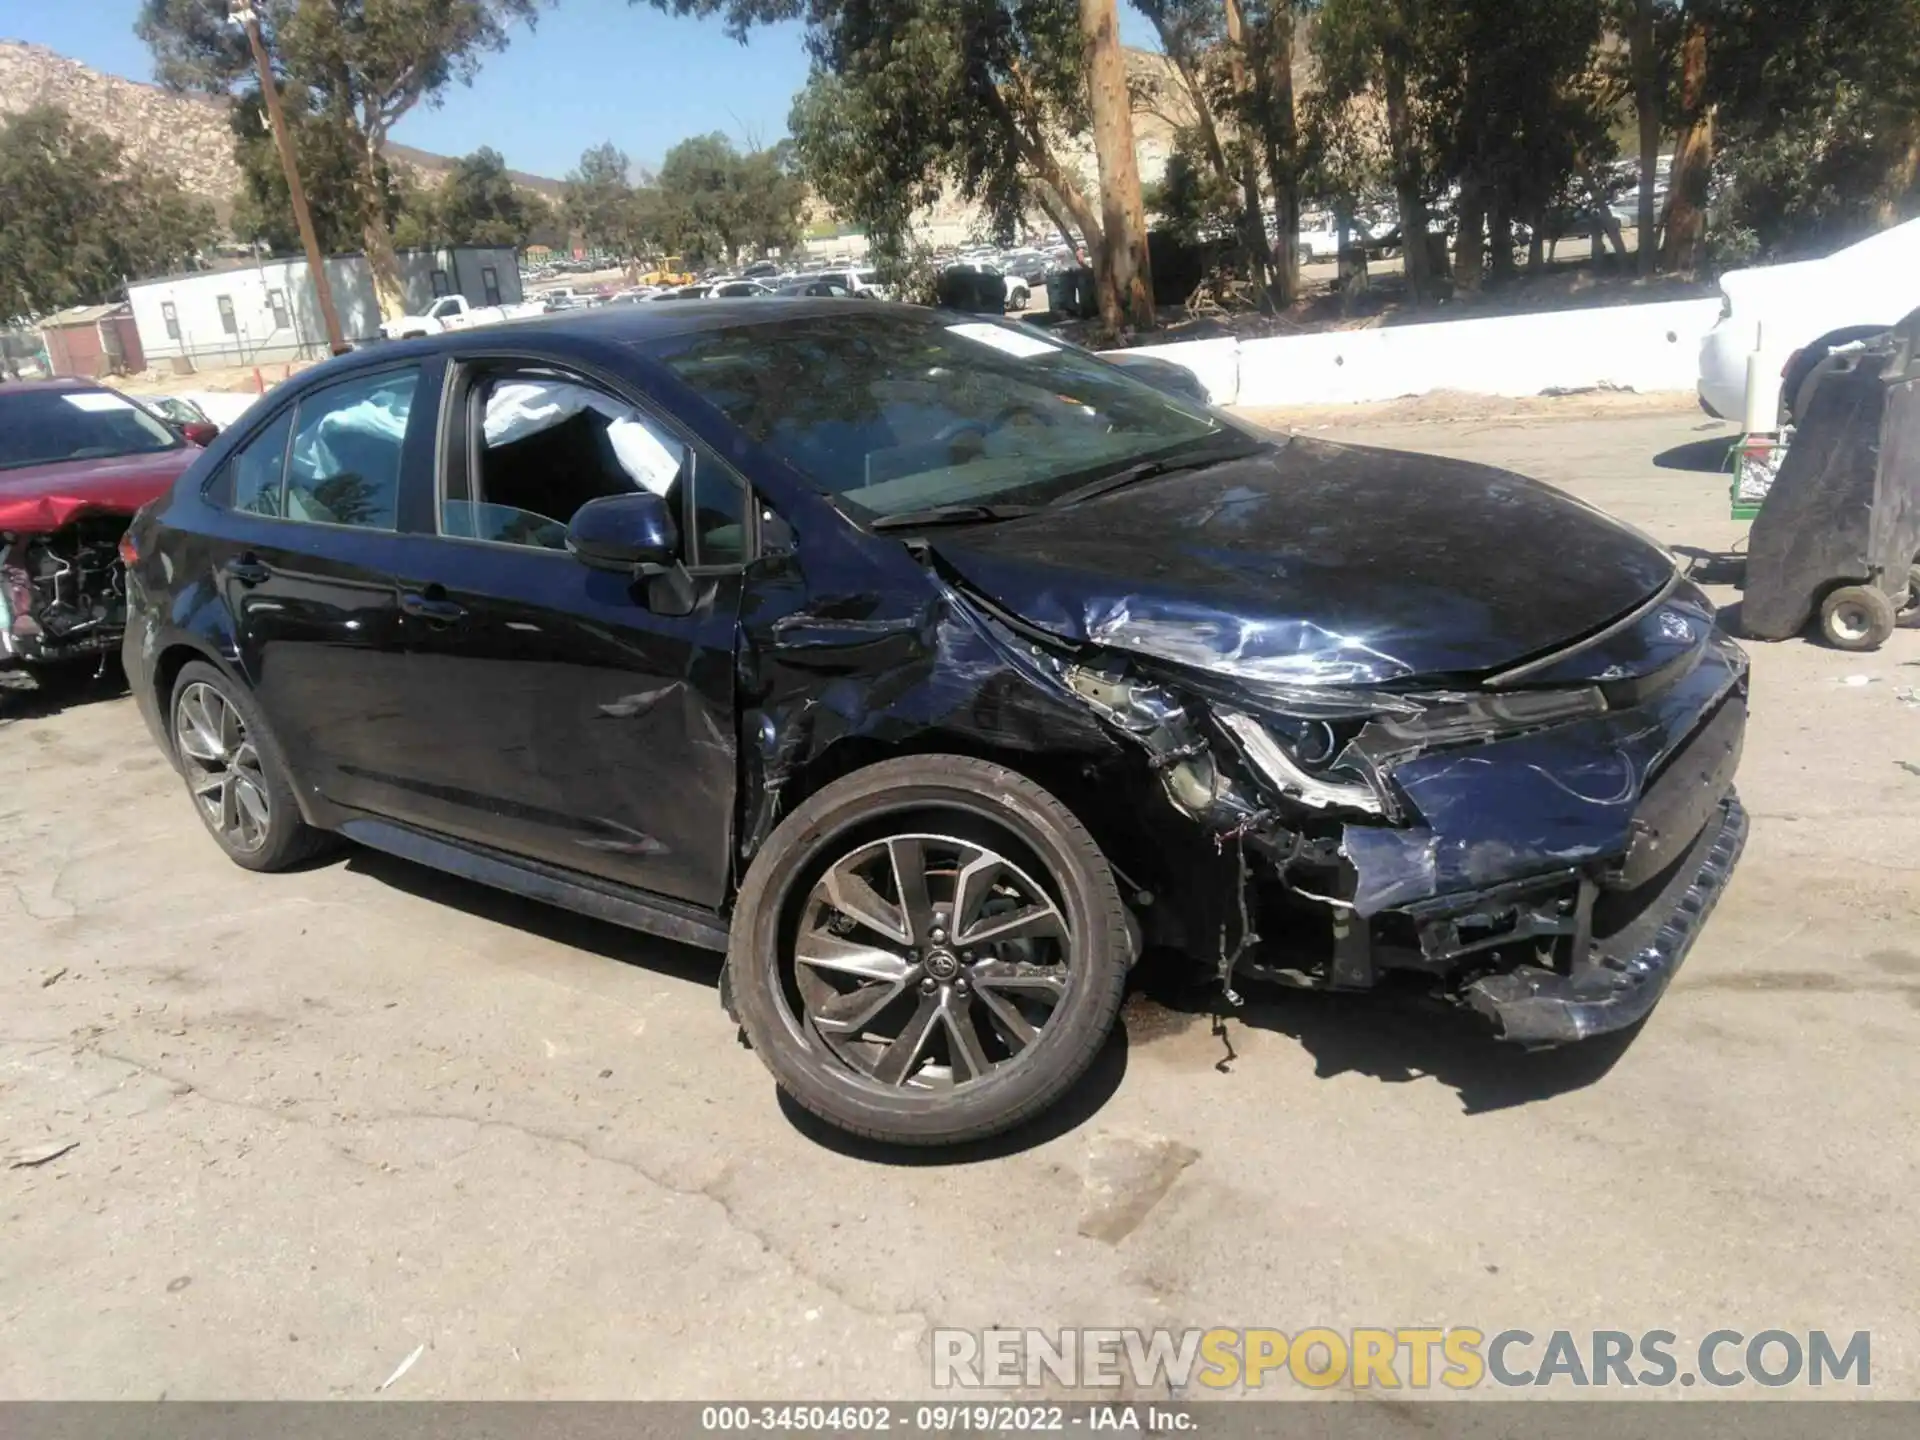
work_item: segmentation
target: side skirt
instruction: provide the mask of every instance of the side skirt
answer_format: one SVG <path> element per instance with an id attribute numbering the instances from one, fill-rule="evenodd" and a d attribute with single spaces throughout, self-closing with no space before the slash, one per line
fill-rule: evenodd
<path id="1" fill-rule="evenodd" d="M 704 949 L 724 952 L 728 944 L 728 925 L 722 916 L 686 903 L 564 873 L 556 869 L 461 842 L 446 839 L 382 820 L 355 818 L 339 824 L 337 832 L 356 843 L 486 885 L 652 935 Z"/>

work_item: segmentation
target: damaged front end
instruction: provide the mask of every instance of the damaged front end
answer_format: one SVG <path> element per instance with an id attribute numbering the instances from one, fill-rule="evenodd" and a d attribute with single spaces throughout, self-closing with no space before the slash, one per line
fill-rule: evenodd
<path id="1" fill-rule="evenodd" d="M 1676 579 L 1628 615 L 1573 643 L 1504 673 L 1431 686 L 1341 636 L 1290 636 L 1279 646 L 1120 616 L 1090 617 L 1083 633 L 1106 644 L 1029 648 L 1044 672 L 1140 751 L 1168 804 L 1203 833 L 1218 861 L 1162 871 L 1161 884 L 1183 924 L 1174 944 L 1217 960 L 1229 997 L 1237 973 L 1319 990 L 1368 990 L 1391 976 L 1412 977 L 1491 1020 L 1503 1037 L 1534 1047 L 1564 1043 L 1634 1024 L 1651 1010 L 1725 886 L 1745 838 L 1746 818 L 1732 788 L 1746 719 L 1746 657 L 1715 628 L 1713 607 L 1697 589 Z"/>
<path id="2" fill-rule="evenodd" d="M 119 646 L 128 612 L 125 571 L 118 548 L 128 525 L 124 515 L 87 514 L 52 533 L 0 533 L 0 667 L 53 664 L 103 657 Z"/>

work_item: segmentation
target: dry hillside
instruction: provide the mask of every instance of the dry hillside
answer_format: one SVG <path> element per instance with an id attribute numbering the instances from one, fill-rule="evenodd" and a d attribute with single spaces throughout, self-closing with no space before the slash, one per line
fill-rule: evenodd
<path id="1" fill-rule="evenodd" d="M 189 192 L 213 204 L 224 217 L 240 181 L 223 101 L 176 93 L 152 85 L 105 74 L 39 45 L 0 39 L 0 115 L 17 113 L 39 104 L 53 104 L 118 140 L 135 163 L 174 175 Z M 388 159 L 410 167 L 431 185 L 453 164 L 449 158 L 401 145 L 389 145 Z M 513 171 L 515 182 L 557 196 L 559 182 Z"/>

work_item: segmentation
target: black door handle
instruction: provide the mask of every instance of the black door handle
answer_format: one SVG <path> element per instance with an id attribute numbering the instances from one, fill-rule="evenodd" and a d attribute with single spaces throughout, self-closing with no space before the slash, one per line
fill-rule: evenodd
<path id="1" fill-rule="evenodd" d="M 399 601 L 400 607 L 405 614 L 442 624 L 453 623 L 464 619 L 467 613 L 466 608 L 449 599 L 413 592 L 402 592 Z"/>
<path id="2" fill-rule="evenodd" d="M 250 553 L 227 565 L 226 574 L 233 581 L 241 585 L 252 586 L 263 584 L 272 578 L 272 571 Z"/>

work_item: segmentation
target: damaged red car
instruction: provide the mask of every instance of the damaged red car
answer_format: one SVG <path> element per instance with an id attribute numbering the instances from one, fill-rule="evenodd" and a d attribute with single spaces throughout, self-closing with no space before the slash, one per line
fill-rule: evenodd
<path id="1" fill-rule="evenodd" d="M 609 309 L 393 345 L 329 362 L 275 390 L 131 528 L 125 666 L 134 695 L 211 836 L 242 867 L 284 869 L 338 837 L 726 955 L 720 995 L 784 1090 L 835 1126 L 892 1141 L 936 1145 L 989 1135 L 1041 1113 L 1080 1079 L 1110 1033 L 1135 962 L 1159 946 L 1230 999 L 1249 977 L 1331 992 L 1414 985 L 1526 1046 L 1574 1042 L 1647 1016 L 1723 891 L 1747 830 L 1732 784 L 1747 715 L 1747 661 L 1669 554 L 1640 534 L 1546 486 L 1485 466 L 1262 433 L 1024 326 L 876 303 L 768 299 Z"/>
<path id="2" fill-rule="evenodd" d="M 45 669 L 94 665 L 118 651 L 125 620 L 126 594 L 119 543 L 135 510 L 164 493 L 218 431 L 211 425 L 173 426 L 128 397 L 82 380 L 0 384 L 0 668 Z"/>

